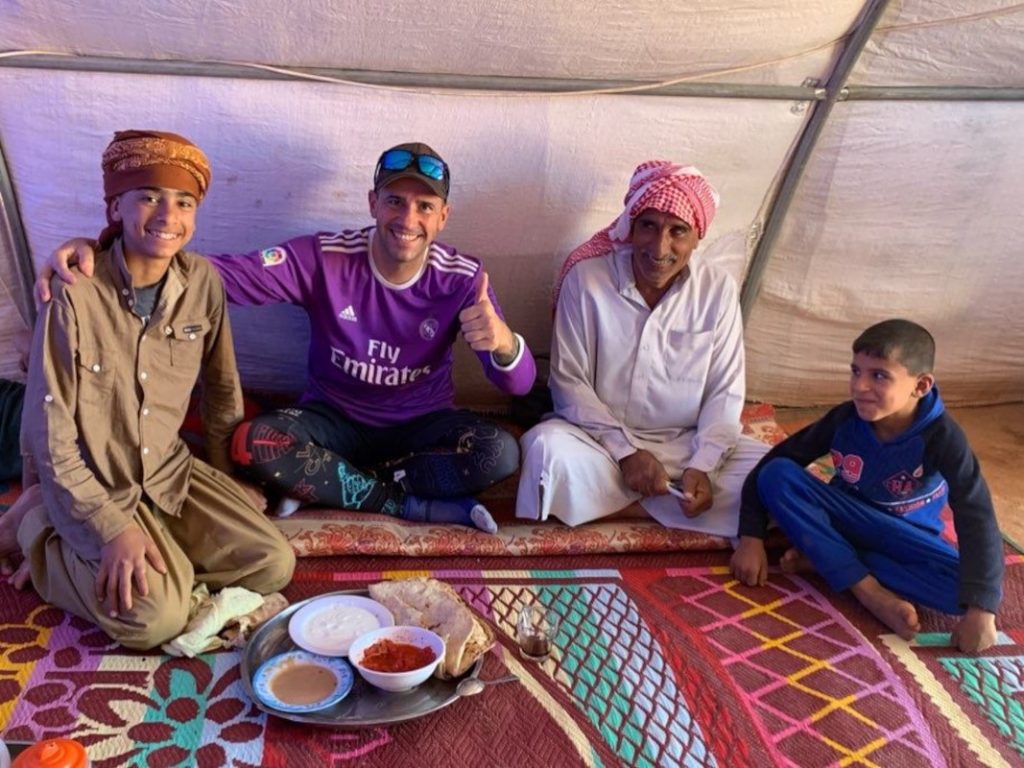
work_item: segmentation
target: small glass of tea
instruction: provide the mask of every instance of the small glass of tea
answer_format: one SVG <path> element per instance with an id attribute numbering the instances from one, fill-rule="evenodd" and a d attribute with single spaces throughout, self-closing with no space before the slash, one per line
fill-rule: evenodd
<path id="1" fill-rule="evenodd" d="M 554 639 L 558 633 L 560 624 L 560 616 L 554 611 L 541 604 L 523 604 L 518 617 L 517 626 L 517 641 L 522 657 L 531 661 L 542 661 L 550 655 Z"/>

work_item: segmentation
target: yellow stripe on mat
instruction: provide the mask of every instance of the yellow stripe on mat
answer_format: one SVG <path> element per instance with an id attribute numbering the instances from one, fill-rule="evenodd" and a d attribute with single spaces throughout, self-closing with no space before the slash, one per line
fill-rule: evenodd
<path id="1" fill-rule="evenodd" d="M 961 735 L 968 746 L 988 768 L 1010 768 L 1010 764 L 993 748 L 991 744 L 921 660 L 916 656 L 907 642 L 893 634 L 883 634 L 880 639 L 906 668 L 955 730 Z"/>

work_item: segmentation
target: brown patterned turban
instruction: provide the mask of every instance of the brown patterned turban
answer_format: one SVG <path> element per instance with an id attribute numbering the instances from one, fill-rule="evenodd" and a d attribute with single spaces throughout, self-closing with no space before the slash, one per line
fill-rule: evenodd
<path id="1" fill-rule="evenodd" d="M 121 224 L 110 219 L 110 202 L 119 195 L 132 189 L 148 187 L 175 189 L 190 193 L 200 202 L 204 196 L 212 178 L 208 159 L 197 146 L 182 136 L 168 132 L 137 130 L 116 131 L 113 139 L 104 152 L 102 159 L 103 181 L 108 224 L 99 237 L 101 248 L 107 248 L 121 232 Z"/>

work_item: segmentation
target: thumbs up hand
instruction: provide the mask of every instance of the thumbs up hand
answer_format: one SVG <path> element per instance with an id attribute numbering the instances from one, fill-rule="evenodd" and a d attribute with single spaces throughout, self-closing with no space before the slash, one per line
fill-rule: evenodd
<path id="1" fill-rule="evenodd" d="M 500 364 L 507 364 L 513 361 L 517 352 L 517 345 L 515 337 L 508 325 L 498 316 L 490 299 L 489 292 L 489 279 L 486 272 L 482 272 L 482 277 L 477 287 L 474 304 L 462 310 L 459 316 L 463 337 L 473 350 L 493 353 Z"/>

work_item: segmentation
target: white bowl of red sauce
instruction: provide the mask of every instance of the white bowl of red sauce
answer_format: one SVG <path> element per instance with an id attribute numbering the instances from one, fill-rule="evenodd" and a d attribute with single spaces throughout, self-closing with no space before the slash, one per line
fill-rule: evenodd
<path id="1" fill-rule="evenodd" d="M 350 662 L 362 678 L 375 687 L 386 691 L 397 692 L 409 690 L 429 679 L 445 656 L 445 642 L 439 635 L 427 629 L 415 626 L 395 626 L 381 628 L 361 635 L 352 642 L 348 656 Z"/>

